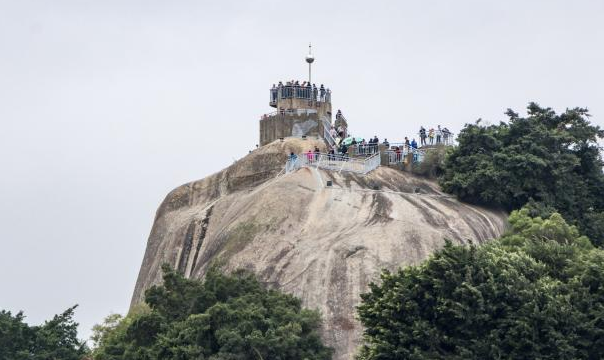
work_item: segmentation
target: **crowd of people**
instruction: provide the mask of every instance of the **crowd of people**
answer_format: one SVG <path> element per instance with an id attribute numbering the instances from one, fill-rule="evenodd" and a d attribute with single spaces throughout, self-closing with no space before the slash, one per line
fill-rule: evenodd
<path id="1" fill-rule="evenodd" d="M 292 80 L 284 83 L 280 81 L 277 85 L 273 84 L 271 91 L 271 103 L 276 103 L 278 99 L 297 98 L 314 101 L 331 102 L 331 91 L 322 84 L 318 87 L 314 83 L 312 84 L 306 81 L 301 82 Z"/>
<path id="2" fill-rule="evenodd" d="M 449 146 L 453 140 L 453 135 L 451 131 L 445 127 L 439 125 L 435 128 L 426 129 L 422 125 L 418 133 L 420 142 L 418 143 L 415 138 L 404 137 L 403 143 L 395 143 L 391 144 L 386 137 L 380 144 L 379 138 L 375 135 L 367 141 L 363 138 L 358 138 L 342 132 L 343 129 L 336 129 L 332 127 L 330 133 L 335 140 L 336 138 L 336 143 L 329 152 L 333 154 L 350 155 L 371 155 L 378 152 L 380 145 L 391 151 L 392 154 L 399 157 L 399 162 L 407 153 L 412 153 L 416 161 L 419 154 L 416 150 L 422 147 L 444 144 Z M 344 135 L 350 140 L 348 143 L 343 143 Z M 351 153 L 350 148 L 353 148 L 354 153 Z"/>
<path id="3" fill-rule="evenodd" d="M 412 154 L 414 161 L 418 161 L 419 156 L 419 152 L 415 150 L 425 146 L 442 145 L 450 145 L 453 140 L 453 135 L 451 131 L 445 127 L 439 125 L 435 128 L 426 129 L 425 127 L 421 126 L 418 133 L 420 142 L 418 143 L 415 138 L 404 137 L 403 143 L 395 143 L 391 144 L 386 137 L 380 144 L 380 140 L 376 134 L 367 141 L 365 138 L 355 137 L 349 134 L 344 126 L 340 124 L 338 127 L 332 126 L 328 132 L 334 141 L 333 145 L 328 148 L 328 159 L 339 159 L 354 155 L 369 156 L 379 152 L 380 147 L 388 149 L 393 157 L 392 162 L 402 162 L 407 154 Z M 314 151 L 309 149 L 304 155 L 309 163 L 318 160 L 320 152 L 319 148 L 315 147 Z M 297 158 L 296 154 L 290 153 L 290 161 L 294 162 Z M 336 119 L 342 117 L 342 113 L 339 109 L 336 115 Z"/>
<path id="4" fill-rule="evenodd" d="M 448 144 L 452 139 L 452 133 L 446 127 L 442 128 L 438 124 L 437 129 L 431 128 L 427 130 L 421 125 L 419 132 L 420 141 L 420 145 L 423 146 L 428 145 L 428 140 L 430 145 L 434 145 L 436 139 L 436 144 Z"/>

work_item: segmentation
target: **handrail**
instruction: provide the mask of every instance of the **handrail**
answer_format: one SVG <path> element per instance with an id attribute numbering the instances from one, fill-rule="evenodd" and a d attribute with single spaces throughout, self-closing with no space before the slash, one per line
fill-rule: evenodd
<path id="1" fill-rule="evenodd" d="M 432 137 L 429 136 L 429 132 L 427 129 L 425 132 L 425 139 L 426 145 L 440 145 L 438 144 L 447 145 L 455 145 L 455 140 L 454 133 L 447 129 L 440 129 L 442 130 L 435 129 Z M 417 134 L 421 143 L 421 132 L 418 132 Z"/>
<path id="2" fill-rule="evenodd" d="M 317 153 L 305 153 L 297 155 L 294 159 L 290 158 L 287 162 L 285 168 L 286 173 L 294 171 L 302 167 L 312 167 L 341 172 L 352 172 L 361 174 L 365 174 L 377 168 L 380 164 L 380 154 L 378 153 L 365 159 L 359 159 L 351 158 L 345 155 Z"/>
<path id="3" fill-rule="evenodd" d="M 335 146 L 336 142 L 330 132 L 332 126 L 330 120 L 325 116 L 321 116 L 321 119 L 323 123 L 324 134 L 324 138 L 328 143 L 330 147 L 331 147 Z"/>
<path id="4" fill-rule="evenodd" d="M 269 117 L 281 115 L 282 116 L 288 116 L 305 115 L 316 114 L 319 112 L 315 109 L 287 109 L 283 110 L 279 110 L 268 113 L 262 115 L 261 118 L 262 119 Z"/>
<path id="5" fill-rule="evenodd" d="M 295 98 L 309 100 L 317 102 L 324 102 L 328 103 L 331 102 L 331 92 L 329 89 L 297 85 L 285 85 L 269 89 L 270 97 L 270 104 L 275 105 L 279 99 L 284 99 Z"/>
<path id="6" fill-rule="evenodd" d="M 412 154 L 412 162 L 422 162 L 425 156 L 426 150 L 421 149 L 417 149 L 409 147 L 401 147 L 398 151 L 390 149 L 385 151 L 385 154 L 387 154 L 389 164 L 394 164 L 405 163 L 407 158 L 409 154 Z"/>

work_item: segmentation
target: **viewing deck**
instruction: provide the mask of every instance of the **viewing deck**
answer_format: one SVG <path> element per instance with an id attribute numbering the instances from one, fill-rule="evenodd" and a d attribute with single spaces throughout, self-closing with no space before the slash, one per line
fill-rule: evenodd
<path id="1" fill-rule="evenodd" d="M 289 85 L 283 85 L 270 89 L 270 98 L 269 105 L 273 107 L 277 107 L 280 100 L 287 99 L 297 99 L 306 100 L 312 103 L 331 103 L 331 92 L 329 89 L 312 87 L 313 86 Z"/>

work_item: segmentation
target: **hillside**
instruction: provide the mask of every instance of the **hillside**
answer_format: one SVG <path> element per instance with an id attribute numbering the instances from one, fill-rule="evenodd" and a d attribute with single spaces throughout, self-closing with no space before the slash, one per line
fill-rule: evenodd
<path id="1" fill-rule="evenodd" d="M 350 359 L 359 345 L 361 328 L 355 317 L 355 308 L 360 302 L 359 294 L 367 290 L 369 283 L 377 279 L 381 268 L 394 269 L 402 265 L 416 264 L 443 246 L 445 237 L 459 244 L 470 242 L 480 243 L 501 235 L 505 227 L 505 214 L 465 204 L 441 192 L 435 182 L 382 166 L 366 176 L 304 168 L 290 174 L 280 174 L 289 151 L 302 152 L 322 143 L 312 140 L 290 139 L 261 147 L 229 167 L 204 179 L 183 185 L 170 192 L 158 209 L 132 299 L 132 305 L 142 301 L 145 290 L 160 280 L 161 263 L 168 262 L 189 277 L 200 278 L 210 264 L 222 264 L 227 270 L 245 268 L 257 273 L 261 280 L 301 298 L 305 306 L 320 309 L 324 319 L 323 335 L 326 342 L 337 349 L 335 359 Z M 326 187 L 327 180 L 331 180 L 334 186 Z"/>

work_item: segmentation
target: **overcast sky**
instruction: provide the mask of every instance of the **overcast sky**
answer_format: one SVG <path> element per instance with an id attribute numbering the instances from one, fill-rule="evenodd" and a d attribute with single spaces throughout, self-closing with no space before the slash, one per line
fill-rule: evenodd
<path id="1" fill-rule="evenodd" d="M 509 107 L 522 112 L 530 100 L 558 110 L 578 106 L 590 108 L 595 124 L 604 125 L 604 1 L 482 1 L 149 1 L 60 1 L 0 0 L 0 309 L 24 310 L 30 323 L 38 323 L 76 303 L 81 336 L 89 336 L 91 326 L 112 312 L 126 312 L 157 206 L 172 188 L 220 170 L 245 154 L 258 143 L 258 116 L 270 111 L 268 87 L 280 80 L 307 78 L 304 57 L 312 40 L 315 59 L 313 79 L 332 88 L 334 109 L 342 109 L 355 135 L 387 137 L 391 142 L 417 132 L 418 127 L 441 124 L 456 132 L 465 124 L 480 117 L 493 123 L 505 119 L 503 112 Z"/>

